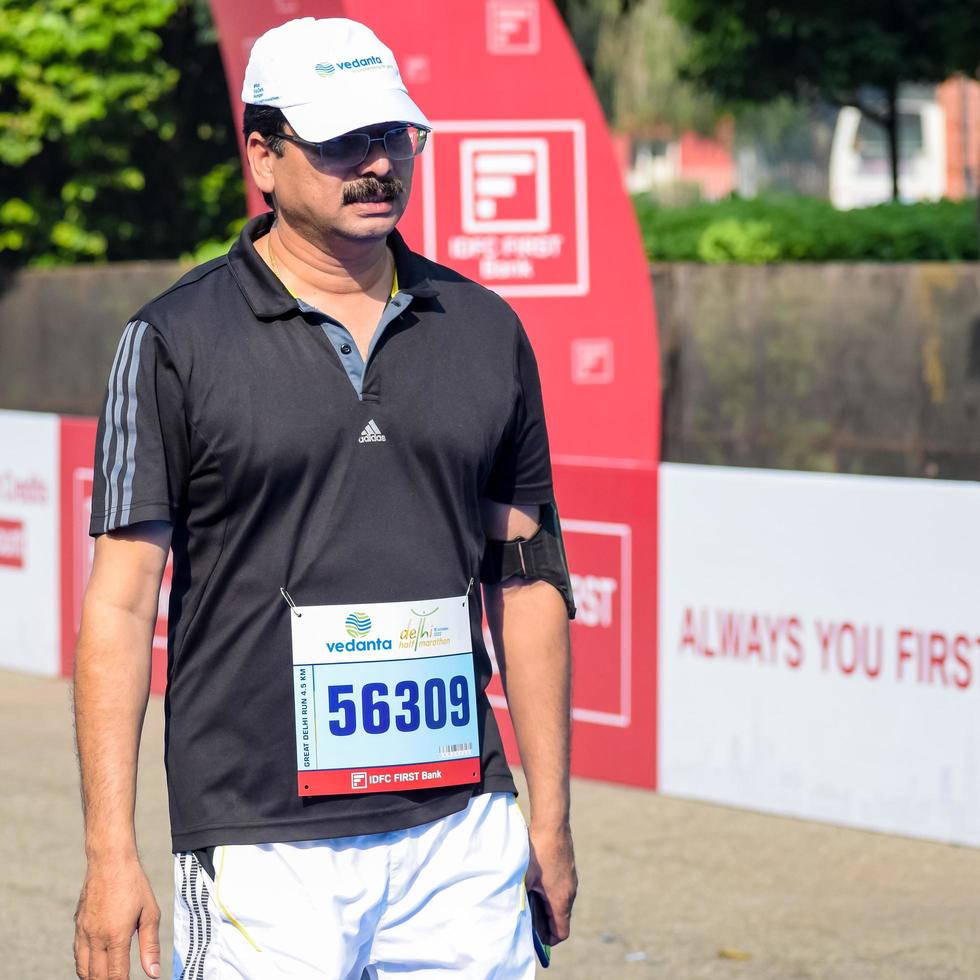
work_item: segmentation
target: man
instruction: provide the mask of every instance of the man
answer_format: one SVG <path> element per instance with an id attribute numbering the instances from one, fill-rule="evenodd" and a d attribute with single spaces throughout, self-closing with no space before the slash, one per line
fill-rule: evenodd
<path id="1" fill-rule="evenodd" d="M 196 269 L 140 311 L 124 332 L 112 368 L 98 436 L 91 532 L 98 538 L 76 655 L 75 706 L 89 864 L 76 918 L 76 972 L 90 980 L 127 976 L 132 933 L 138 931 L 142 968 L 159 977 L 158 907 L 137 855 L 133 823 L 137 750 L 148 688 L 151 637 L 166 554 L 172 548 L 166 745 L 176 888 L 174 978 L 449 976 L 517 978 L 534 975 L 528 888 L 543 898 L 542 941 L 566 939 L 576 884 L 569 823 L 568 774 L 569 673 L 567 616 L 574 613 L 557 523 L 537 369 L 515 313 L 494 294 L 409 250 L 396 231 L 430 125 L 403 87 L 392 53 L 366 28 L 349 20 L 308 18 L 284 24 L 256 41 L 246 75 L 244 128 L 251 174 L 274 211 L 250 222 L 228 255 Z M 530 829 L 524 826 L 485 689 L 491 670 L 481 631 L 479 579 L 529 783 Z"/>

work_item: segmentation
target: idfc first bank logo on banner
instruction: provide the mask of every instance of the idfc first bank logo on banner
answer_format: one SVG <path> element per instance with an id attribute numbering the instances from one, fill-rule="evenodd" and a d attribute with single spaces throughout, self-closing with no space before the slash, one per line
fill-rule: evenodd
<path id="1" fill-rule="evenodd" d="M 488 122 L 460 121 L 439 123 L 430 150 L 421 160 L 425 193 L 423 223 L 425 253 L 506 296 L 578 296 L 589 292 L 588 223 L 585 130 L 582 120 L 516 120 Z"/>

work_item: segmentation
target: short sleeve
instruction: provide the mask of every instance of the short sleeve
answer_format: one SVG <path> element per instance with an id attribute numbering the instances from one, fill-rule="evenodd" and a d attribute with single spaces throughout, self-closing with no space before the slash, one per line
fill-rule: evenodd
<path id="1" fill-rule="evenodd" d="M 188 446 L 182 384 L 165 342 L 154 327 L 141 319 L 128 323 L 120 341 L 111 368 L 96 438 L 90 534 L 94 536 L 143 521 L 164 520 L 172 522 L 183 498 L 188 469 Z"/>
<path id="2" fill-rule="evenodd" d="M 537 364 L 529 341 L 522 327 L 518 325 L 515 359 L 515 398 L 510 419 L 495 453 L 494 462 L 485 490 L 485 496 L 496 502 L 515 505 L 545 504 L 551 502 L 554 496 L 548 438 Z"/>

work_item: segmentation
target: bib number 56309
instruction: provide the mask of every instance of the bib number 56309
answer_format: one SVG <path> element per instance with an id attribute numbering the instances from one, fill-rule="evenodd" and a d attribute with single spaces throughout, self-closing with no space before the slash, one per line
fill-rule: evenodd
<path id="1" fill-rule="evenodd" d="M 367 734 L 383 734 L 389 731 L 393 720 L 396 731 L 405 733 L 414 732 L 424 724 L 429 730 L 441 730 L 448 724 L 454 727 L 466 727 L 470 721 L 469 684 L 465 675 L 455 675 L 446 681 L 438 677 L 427 680 L 422 687 L 414 680 L 399 681 L 391 691 L 388 684 L 380 682 L 365 683 L 360 687 L 359 696 L 355 694 L 355 686 L 351 684 L 329 685 L 327 692 L 330 733 L 336 736 L 349 736 L 360 730 Z"/>

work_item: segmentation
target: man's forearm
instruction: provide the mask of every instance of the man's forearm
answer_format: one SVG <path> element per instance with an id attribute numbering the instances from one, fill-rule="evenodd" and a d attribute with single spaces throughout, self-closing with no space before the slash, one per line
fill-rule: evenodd
<path id="1" fill-rule="evenodd" d="M 75 722 L 85 820 L 86 852 L 90 860 L 129 858 L 136 856 L 134 817 L 139 740 L 148 697 L 150 678 L 150 656 L 153 623 L 144 616 L 90 596 L 86 602 L 76 653 L 74 680 Z"/>
<path id="2" fill-rule="evenodd" d="M 128 976 L 129 952 L 134 931 L 139 931 L 141 960 L 147 976 L 160 977 L 159 909 L 139 860 L 136 846 L 134 818 L 139 741 L 149 692 L 152 637 L 161 581 L 171 536 L 169 523 L 146 523 L 102 535 L 96 540 L 93 567 L 85 598 L 75 660 L 74 709 L 85 821 L 85 840 L 88 865 L 75 918 L 74 955 L 77 975 L 95 978 Z"/>
<path id="3" fill-rule="evenodd" d="M 567 824 L 569 816 L 570 659 L 567 615 L 564 603 L 557 591 L 545 582 L 536 581 L 486 588 L 487 614 L 529 789 L 531 826 L 556 827 Z"/>

